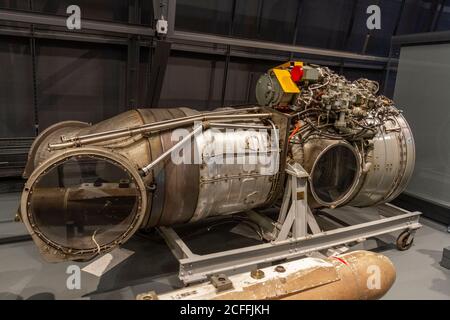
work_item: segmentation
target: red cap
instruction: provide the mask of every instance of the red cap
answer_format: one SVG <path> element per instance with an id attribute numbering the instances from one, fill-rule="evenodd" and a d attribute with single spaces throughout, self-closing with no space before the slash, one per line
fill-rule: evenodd
<path id="1" fill-rule="evenodd" d="M 294 82 L 298 82 L 302 79 L 304 72 L 302 67 L 300 66 L 294 66 L 291 70 L 290 72 L 291 78 Z"/>

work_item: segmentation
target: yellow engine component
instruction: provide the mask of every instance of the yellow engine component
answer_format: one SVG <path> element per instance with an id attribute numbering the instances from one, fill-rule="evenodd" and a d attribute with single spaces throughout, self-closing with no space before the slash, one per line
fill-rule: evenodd
<path id="1" fill-rule="evenodd" d="M 260 105 L 268 106 L 285 107 L 290 105 L 300 91 L 298 85 L 292 80 L 291 69 L 295 67 L 299 67 L 303 68 L 303 62 L 297 61 L 289 61 L 270 70 L 259 79 L 256 88 L 256 94 L 257 100 Z"/>
<path id="2" fill-rule="evenodd" d="M 274 69 L 289 69 L 289 68 L 294 66 L 303 67 L 303 62 L 299 61 L 289 61 L 273 68 Z"/>
<path id="3" fill-rule="evenodd" d="M 300 91 L 298 87 L 293 81 L 291 78 L 290 72 L 288 70 L 278 69 L 273 69 L 275 76 L 280 84 L 282 89 L 283 89 L 284 93 L 300 93 Z"/>

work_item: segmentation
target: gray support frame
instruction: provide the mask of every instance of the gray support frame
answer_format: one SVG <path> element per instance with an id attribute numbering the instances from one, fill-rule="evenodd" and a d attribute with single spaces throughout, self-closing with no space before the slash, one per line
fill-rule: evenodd
<path id="1" fill-rule="evenodd" d="M 225 62 L 223 76 L 222 85 L 221 102 L 221 106 L 224 106 L 225 99 L 228 80 L 229 62 L 230 64 L 231 54 L 231 46 L 227 45 L 226 53 L 225 58 Z M 232 8 L 230 17 L 228 35 L 231 36 L 233 35 L 235 17 L 236 13 L 236 10 L 237 0 L 233 0 L 232 4 Z"/>
<path id="2" fill-rule="evenodd" d="M 172 37 L 175 30 L 176 5 L 176 0 L 152 0 L 154 17 L 153 17 L 155 21 L 161 18 L 163 18 L 168 21 L 168 25 L 167 36 L 168 38 Z"/>
<path id="3" fill-rule="evenodd" d="M 140 36 L 136 35 L 129 35 L 128 42 L 127 63 L 126 86 L 126 101 L 128 109 L 134 109 L 138 107 L 137 102 L 138 104 L 139 74 L 140 52 Z M 141 19 L 141 11 L 140 0 L 129 0 L 129 10 L 128 17 L 129 23 L 134 24 L 139 24 Z"/>
<path id="4" fill-rule="evenodd" d="M 140 48 L 139 41 L 134 35 L 129 40 L 128 46 L 127 59 L 126 89 L 126 101 L 128 109 L 134 109 L 138 107 L 139 87 L 139 80 Z"/>
<path id="5" fill-rule="evenodd" d="M 66 23 L 67 17 L 63 16 L 50 15 L 36 12 L 26 12 L 8 9 L 0 9 L 0 20 L 15 22 L 20 22 L 41 25 L 53 26 L 66 28 Z M 97 31 L 109 32 L 123 34 L 130 34 L 144 36 L 153 37 L 155 33 L 153 29 L 148 27 L 124 24 L 111 22 L 99 21 L 82 18 L 82 29 Z M 66 31 L 72 33 L 77 31 Z"/>
<path id="6" fill-rule="evenodd" d="M 304 0 L 301 0 L 297 1 L 297 7 L 294 26 L 294 31 L 292 41 L 292 45 L 295 46 L 297 42 L 298 37 L 298 33 L 299 29 L 300 21 L 303 10 Z M 290 60 L 293 60 L 294 58 L 294 52 L 290 52 Z"/>
<path id="7" fill-rule="evenodd" d="M 60 31 L 35 30 L 32 36 L 30 29 L 17 29 L 0 27 L 0 35 L 25 37 L 29 37 L 33 36 L 37 39 L 51 39 L 67 41 L 72 41 L 94 43 L 119 45 L 128 46 L 128 39 L 123 37 L 99 35 L 85 33 L 81 34 L 77 33 L 71 33 Z M 205 46 L 193 41 L 172 39 L 172 51 L 185 52 L 222 56 L 227 55 L 227 50 L 218 46 L 210 47 Z M 255 60 L 262 60 L 280 62 L 284 62 L 290 59 L 290 55 L 261 53 L 253 53 L 241 48 L 231 48 L 230 52 L 230 56 Z M 343 64 L 344 68 L 356 68 L 374 70 L 384 70 L 386 66 L 382 63 L 373 63 L 367 62 L 357 63 L 350 61 L 345 61 Z M 341 66 L 341 62 L 337 63 L 329 60 L 321 60 L 319 57 L 315 59 L 308 58 L 303 60 L 313 63 L 331 66 Z M 153 48 L 155 46 L 152 41 L 142 38 L 139 42 L 140 46 Z"/>
<path id="8" fill-rule="evenodd" d="M 165 74 L 171 49 L 171 42 L 166 40 L 155 40 L 155 46 L 154 53 L 153 53 L 151 66 L 148 92 L 146 104 L 147 107 L 158 107 L 162 88 Z"/>
<path id="9" fill-rule="evenodd" d="M 440 19 L 446 3 L 446 0 L 441 0 L 438 6 L 438 8 L 440 9 L 436 10 L 435 15 L 433 19 L 432 25 L 430 29 L 432 30 L 429 30 L 435 32 L 439 24 Z"/>
<path id="10" fill-rule="evenodd" d="M 167 34 L 157 34 L 157 38 L 153 43 L 152 61 L 151 64 L 147 95 L 146 100 L 147 107 L 158 107 L 165 75 L 172 46 L 171 37 L 173 36 L 175 29 L 176 0 L 152 0 L 154 9 L 154 18 L 155 22 L 160 19 L 165 19 L 168 23 L 168 27 Z"/>
<path id="11" fill-rule="evenodd" d="M 173 38 L 175 40 L 185 40 L 197 42 L 204 42 L 214 44 L 218 44 L 249 48 L 254 48 L 296 53 L 309 54 L 318 56 L 331 57 L 343 59 L 347 59 L 371 62 L 386 63 L 388 58 L 375 56 L 358 54 L 344 51 L 321 49 L 300 46 L 277 43 L 273 42 L 242 39 L 206 34 L 181 31 L 175 31 Z"/>
<path id="12" fill-rule="evenodd" d="M 203 255 L 198 255 L 192 252 L 186 244 L 173 229 L 160 226 L 159 230 L 174 255 L 179 261 L 179 278 L 185 285 L 206 280 L 212 275 L 221 273 L 230 274 L 254 268 L 261 264 L 269 263 L 286 259 L 293 259 L 327 249 L 341 248 L 355 242 L 359 243 L 367 239 L 384 234 L 402 231 L 409 231 L 411 240 L 414 235 L 415 230 L 421 227 L 419 220 L 420 212 L 410 212 L 389 204 L 380 205 L 378 209 L 383 217 L 377 220 L 343 227 L 329 231 L 321 231 L 314 217 L 308 207 L 296 202 L 303 200 L 298 198 L 298 193 L 307 190 L 307 174 L 298 165 L 295 171 L 291 166 L 286 170 L 289 175 L 291 188 L 286 191 L 278 222 L 282 221 L 282 225 L 274 228 L 273 232 L 278 233 L 278 237 L 271 242 L 237 249 Z M 283 213 L 288 205 L 289 197 L 292 203 L 290 213 Z M 311 228 L 311 234 L 306 234 L 306 223 Z M 256 216 L 253 221 L 261 220 Z M 293 230 L 289 234 L 286 230 Z M 327 250 L 331 253 L 335 250 Z"/>
<path id="13" fill-rule="evenodd" d="M 167 15 L 168 25 L 168 30 L 167 37 L 170 38 L 172 37 L 175 31 L 175 27 L 176 9 L 176 0 L 167 0 L 168 4 L 168 11 Z"/>
<path id="14" fill-rule="evenodd" d="M 91 43 L 105 44 L 120 45 L 127 45 L 128 43 L 127 38 L 123 37 L 100 35 L 91 34 L 87 33 L 70 33 L 65 31 L 47 30 L 36 30 L 32 33 L 29 29 L 19 28 L 4 27 L 0 27 L 0 35 L 22 37 L 34 37 L 40 39 L 49 39 L 67 41 L 71 41 Z M 141 46 L 146 46 L 148 47 L 152 45 L 149 40 L 141 40 Z"/>
<path id="15" fill-rule="evenodd" d="M 35 127 L 35 136 L 38 136 L 39 132 L 39 120 L 38 99 L 37 84 L 37 80 L 36 49 L 36 39 L 34 35 L 35 31 L 35 27 L 34 24 L 30 24 L 30 29 L 29 27 L 30 35 L 29 41 L 30 47 L 31 69 L 33 94 L 33 107 Z M 33 8 L 33 1 L 29 1 L 29 8 L 32 12 Z"/>

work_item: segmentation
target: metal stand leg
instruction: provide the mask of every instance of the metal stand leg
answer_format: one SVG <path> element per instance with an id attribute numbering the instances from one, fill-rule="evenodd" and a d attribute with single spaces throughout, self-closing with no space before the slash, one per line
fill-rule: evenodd
<path id="1" fill-rule="evenodd" d="M 275 241 L 284 240 L 288 238 L 292 229 L 292 238 L 299 238 L 307 236 L 307 226 L 309 225 L 314 234 L 321 231 L 307 203 L 307 182 L 308 174 L 299 164 L 295 163 L 294 165 L 289 165 L 286 171 L 289 175 L 287 185 L 288 187 L 285 193 L 278 221 L 282 226 Z M 291 201 L 291 205 L 286 217 L 284 213 L 289 204 L 289 200 Z"/>

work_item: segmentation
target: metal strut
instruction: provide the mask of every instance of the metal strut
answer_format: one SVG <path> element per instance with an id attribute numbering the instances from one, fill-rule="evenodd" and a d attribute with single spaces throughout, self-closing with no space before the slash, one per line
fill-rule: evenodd
<path id="1" fill-rule="evenodd" d="M 49 144 L 48 149 L 51 150 L 57 150 L 89 144 L 97 143 L 125 137 L 130 137 L 139 134 L 143 134 L 155 131 L 160 131 L 189 125 L 199 121 L 212 121 L 216 120 L 227 121 L 240 121 L 260 119 L 270 118 L 273 114 L 269 113 L 232 114 L 226 114 L 229 113 L 240 112 L 239 108 L 238 110 L 229 110 L 184 117 L 147 124 L 142 125 L 131 128 L 126 128 L 79 136 L 68 138 L 62 138 L 62 143 Z M 255 110 L 255 108 L 250 108 L 251 110 Z"/>
<path id="2" fill-rule="evenodd" d="M 177 150 L 198 133 L 204 128 L 212 127 L 221 128 L 235 128 L 258 129 L 272 129 L 268 126 L 257 126 L 237 124 L 231 124 L 210 122 L 204 122 L 196 128 L 176 144 L 162 154 L 156 159 L 146 166 L 140 169 L 143 176 L 146 176 L 150 171 L 150 170 L 167 157 L 168 155 Z"/>
<path id="3" fill-rule="evenodd" d="M 152 168 L 167 157 L 168 155 L 177 150 L 193 137 L 195 135 L 203 129 L 203 125 L 204 124 L 200 125 L 187 135 L 180 141 L 163 153 L 156 159 L 146 166 L 140 169 L 140 170 L 144 176 L 148 174 Z"/>

